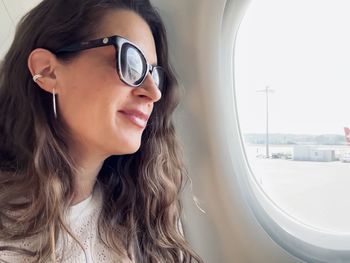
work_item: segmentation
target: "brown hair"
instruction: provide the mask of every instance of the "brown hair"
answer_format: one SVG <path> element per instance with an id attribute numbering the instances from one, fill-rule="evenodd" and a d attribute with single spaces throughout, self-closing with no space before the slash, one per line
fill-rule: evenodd
<path id="1" fill-rule="evenodd" d="M 69 44 L 92 39 L 103 17 L 108 11 L 122 8 L 136 12 L 147 22 L 151 29 L 156 45 L 158 63 L 166 70 L 166 80 L 161 100 L 156 103 L 148 125 L 143 134 L 140 149 L 134 154 L 110 157 L 106 159 L 97 177 L 97 183 L 102 187 L 103 205 L 98 221 L 98 232 L 101 239 L 112 251 L 121 256 L 129 255 L 131 246 L 137 262 L 203 262 L 200 258 L 189 246 L 182 235 L 179 223 L 182 208 L 180 200 L 181 191 L 185 183 L 185 175 L 178 148 L 171 116 L 178 102 L 178 90 L 173 72 L 169 64 L 167 42 L 165 29 L 160 17 L 148 0 L 44 0 L 22 18 L 17 28 L 14 41 L 5 57 L 0 69 L 0 240 L 10 241 L 39 236 L 40 246 L 34 251 L 0 246 L 0 250 L 11 249 L 33 257 L 34 262 L 46 262 L 51 258 L 55 259 L 55 244 L 61 231 L 72 234 L 62 218 L 68 210 L 74 194 L 73 179 L 76 167 L 68 152 L 67 139 L 69 133 L 54 116 L 51 103 L 51 95 L 36 86 L 27 67 L 27 59 L 32 50 L 39 47 L 54 51 Z M 59 59 L 68 61 L 77 56 L 79 52 L 59 55 Z M 18 193 L 24 193 L 20 200 Z"/>

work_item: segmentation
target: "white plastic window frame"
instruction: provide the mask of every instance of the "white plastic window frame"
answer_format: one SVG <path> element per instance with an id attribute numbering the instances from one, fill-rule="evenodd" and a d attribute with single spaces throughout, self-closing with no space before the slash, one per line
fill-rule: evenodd
<path id="1" fill-rule="evenodd" d="M 235 43 L 239 26 L 250 3 L 250 0 L 227 0 L 222 23 L 220 63 L 221 69 L 220 71 L 222 83 L 226 86 L 232 87 L 232 90 L 228 89 L 221 92 L 220 98 L 225 105 L 236 105 L 233 107 L 228 107 L 224 110 L 231 116 L 234 116 L 234 120 L 226 132 L 226 139 L 230 144 L 235 146 L 230 148 L 230 156 L 234 171 L 245 199 L 256 218 L 267 233 L 278 245 L 294 256 L 304 261 L 312 263 L 339 262 L 350 262 L 350 233 L 344 233 L 326 232 L 311 226 L 305 225 L 282 211 L 262 190 L 251 171 L 247 157 L 244 150 L 243 139 L 240 129 L 235 93 L 234 70 L 234 63 Z"/>

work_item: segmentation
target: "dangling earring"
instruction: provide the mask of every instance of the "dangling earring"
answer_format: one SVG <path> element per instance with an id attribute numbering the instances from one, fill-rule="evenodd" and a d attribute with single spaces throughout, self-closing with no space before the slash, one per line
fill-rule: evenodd
<path id="1" fill-rule="evenodd" d="M 57 119 L 56 103 L 55 96 L 55 88 L 53 88 L 53 93 L 52 91 L 53 97 L 53 108 L 55 119 Z M 33 81 L 36 82 L 38 78 L 44 77 L 40 74 L 35 74 L 33 77 Z"/>
<path id="2" fill-rule="evenodd" d="M 52 92 L 53 96 L 53 108 L 55 119 L 57 119 L 56 103 L 55 96 L 55 88 L 53 88 L 53 94 Z"/>
<path id="3" fill-rule="evenodd" d="M 35 74 L 33 77 L 33 81 L 36 82 L 38 78 L 44 77 L 40 74 Z"/>

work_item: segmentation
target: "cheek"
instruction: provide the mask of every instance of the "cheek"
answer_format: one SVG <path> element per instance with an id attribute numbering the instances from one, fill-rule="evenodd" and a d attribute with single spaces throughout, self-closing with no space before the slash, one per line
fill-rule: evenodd
<path id="1" fill-rule="evenodd" d="M 103 83 L 100 79 L 97 83 L 95 79 L 89 78 L 82 80 L 78 83 L 74 83 L 63 93 L 58 96 L 59 113 L 66 124 L 77 141 L 83 142 L 99 152 L 107 155 L 132 153 L 138 150 L 141 140 L 142 131 L 136 127 L 121 115 L 118 111 L 127 105 L 132 103 L 132 96 L 130 88 L 112 78 L 107 79 L 105 76 Z"/>
<path id="2" fill-rule="evenodd" d="M 132 153 L 138 150 L 141 142 L 142 130 L 138 128 L 128 120 L 123 117 L 118 111 L 129 105 L 135 105 L 136 101 L 131 88 L 127 86 L 121 81 L 115 68 L 115 63 L 110 63 L 92 56 L 85 56 L 73 63 L 65 73 L 64 84 L 58 98 L 58 112 L 61 116 L 59 117 L 65 122 L 73 136 L 75 141 L 80 142 L 83 148 L 89 147 L 89 150 L 107 155 Z"/>
<path id="3" fill-rule="evenodd" d="M 115 72 L 112 70 L 99 65 L 90 61 L 86 61 L 84 59 L 80 59 L 69 66 L 63 79 L 59 96 L 59 102 L 60 110 L 67 120 L 72 118 L 76 122 L 83 123 L 92 118 L 101 111 L 106 111 L 106 106 L 108 103 L 108 98 L 111 97 L 113 90 L 113 86 L 115 86 Z"/>
<path id="4" fill-rule="evenodd" d="M 91 131 L 92 122 L 96 122 L 102 116 L 106 115 L 106 111 L 105 97 L 108 97 L 110 88 L 107 82 L 107 77 L 103 75 L 103 71 L 97 67 L 91 66 L 87 67 L 82 63 L 76 62 L 70 66 L 61 82 L 58 97 L 58 111 L 60 114 L 60 118 L 65 121 L 68 127 L 76 134 L 79 130 L 79 135 L 82 135 L 84 129 L 87 129 L 90 124 L 90 128 L 86 132 Z M 95 71 L 91 70 L 95 67 Z"/>

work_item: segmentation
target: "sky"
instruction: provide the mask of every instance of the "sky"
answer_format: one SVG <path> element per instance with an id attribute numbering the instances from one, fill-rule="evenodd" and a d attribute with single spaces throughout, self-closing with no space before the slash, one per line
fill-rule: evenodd
<path id="1" fill-rule="evenodd" d="M 275 91 L 269 95 L 269 133 L 319 134 L 343 134 L 343 127 L 350 126 L 349 106 L 350 98 L 350 18 L 349 14 L 350 6 L 350 1 L 344 0 L 295 0 L 291 1 L 281 0 L 252 0 L 242 21 L 237 37 L 235 51 L 235 82 L 238 110 L 240 123 L 243 133 L 264 133 L 266 129 L 266 93 L 258 92 L 267 86 Z"/>

